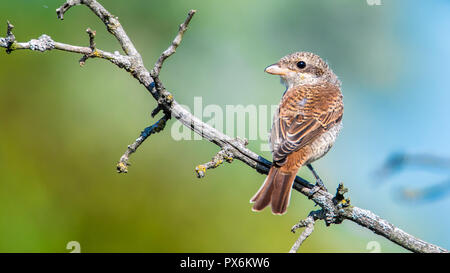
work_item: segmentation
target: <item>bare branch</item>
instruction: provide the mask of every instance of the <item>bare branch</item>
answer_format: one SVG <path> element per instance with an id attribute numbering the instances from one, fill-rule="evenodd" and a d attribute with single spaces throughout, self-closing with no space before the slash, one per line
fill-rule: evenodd
<path id="1" fill-rule="evenodd" d="M 152 126 L 148 127 L 135 142 L 127 150 L 119 163 L 119 171 L 125 172 L 127 168 L 129 155 L 135 151 L 150 134 L 161 130 L 169 117 L 174 117 L 187 127 L 207 140 L 219 146 L 222 150 L 226 150 L 228 155 L 243 162 L 260 173 L 267 174 L 272 163 L 249 149 L 239 140 L 233 139 L 195 117 L 191 113 L 181 106 L 165 88 L 159 78 L 160 71 L 165 60 L 172 55 L 180 44 L 183 36 L 196 10 L 190 10 L 187 18 L 180 27 L 177 35 L 167 50 L 163 52 L 153 68 L 151 73 L 145 68 L 141 57 L 122 27 L 118 19 L 111 14 L 95 0 L 69 0 L 57 10 L 58 18 L 63 19 L 65 12 L 75 5 L 85 5 L 104 22 L 108 31 L 116 37 L 126 55 L 108 53 L 97 49 L 93 52 L 92 47 L 81 47 L 64 44 L 53 41 L 49 36 L 44 34 L 38 39 L 23 43 L 17 43 L 12 32 L 12 27 L 8 22 L 7 34 L 6 38 L 0 38 L 0 47 L 5 47 L 9 51 L 20 49 L 28 49 L 42 51 L 56 49 L 86 55 L 93 54 L 93 57 L 106 59 L 131 73 L 133 77 L 143 84 L 158 103 L 158 108 L 151 114 L 164 111 L 165 117 Z M 403 247 L 415 252 L 447 252 L 447 250 L 416 238 L 397 228 L 383 219 L 369 211 L 348 205 L 349 200 L 343 197 L 344 187 L 338 188 L 338 192 L 335 197 L 327 191 L 321 190 L 311 193 L 312 185 L 304 179 L 297 176 L 292 187 L 309 198 L 322 208 L 323 218 L 327 225 L 341 223 L 343 219 L 348 219 L 381 235 Z"/>
<path id="2" fill-rule="evenodd" d="M 93 31 L 89 28 L 85 31 L 88 33 L 89 37 L 90 46 L 89 46 L 91 50 L 91 53 L 83 56 L 80 60 L 79 62 L 81 66 L 83 66 L 88 58 L 90 58 L 94 56 L 95 48 L 96 45 L 94 40 L 96 33 L 97 32 Z"/>
<path id="3" fill-rule="evenodd" d="M 216 168 L 221 165 L 224 161 L 231 163 L 233 160 L 233 153 L 232 153 L 228 151 L 228 147 L 223 147 L 212 159 L 212 160 L 206 163 L 199 165 L 195 168 L 195 172 L 196 172 L 198 178 L 203 178 L 205 175 L 207 169 L 212 169 Z"/>
<path id="4" fill-rule="evenodd" d="M 15 41 L 15 37 L 12 32 L 12 30 L 14 27 L 8 20 L 7 23 L 7 30 L 6 34 L 7 34 L 6 38 L 4 40 L 5 45 L 7 49 L 6 51 L 8 54 L 12 52 L 12 45 L 13 45 Z"/>
<path id="5" fill-rule="evenodd" d="M 128 70 L 131 68 L 131 63 L 129 57 L 121 55 L 117 53 L 112 53 L 97 49 L 92 50 L 90 47 L 83 47 L 71 45 L 53 41 L 50 36 L 45 34 L 41 35 L 38 39 L 33 39 L 27 42 L 17 42 L 14 40 L 8 39 L 8 37 L 15 37 L 11 34 L 6 38 L 0 38 L 0 47 L 6 48 L 8 53 L 11 53 L 12 51 L 25 49 L 42 52 L 53 50 L 59 50 L 73 53 L 82 54 L 91 58 L 98 58 L 105 59 L 116 65 L 121 68 Z"/>
<path id="6" fill-rule="evenodd" d="M 122 156 L 117 164 L 117 172 L 122 173 L 127 173 L 128 171 L 128 167 L 130 164 L 128 163 L 130 155 L 135 152 L 142 143 L 151 135 L 159 132 L 163 130 L 165 127 L 167 120 L 170 119 L 170 115 L 165 114 L 160 120 L 159 120 L 154 124 L 146 128 L 142 131 L 140 135 L 135 141 L 135 142 L 128 146 L 127 150 L 126 151 Z"/>
<path id="7" fill-rule="evenodd" d="M 64 20 L 64 15 L 67 10 L 73 6 L 81 4 L 81 0 L 67 0 L 62 6 L 57 9 L 56 10 L 57 15 L 58 19 Z"/>
<path id="8" fill-rule="evenodd" d="M 170 46 L 162 53 L 158 60 L 155 64 L 153 69 L 151 73 L 152 77 L 156 77 L 159 76 L 160 71 L 165 60 L 176 52 L 177 47 L 179 46 L 182 40 L 183 36 L 187 29 L 188 25 L 195 14 L 197 10 L 190 10 L 186 19 L 179 27 L 179 29 L 178 33 L 175 38 L 172 42 Z"/>
<path id="9" fill-rule="evenodd" d="M 170 107 L 173 101 L 173 96 L 168 92 L 159 78 L 159 75 L 163 64 L 166 59 L 175 53 L 177 48 L 180 44 L 190 22 L 192 18 L 195 14 L 197 10 L 189 10 L 187 17 L 183 23 L 179 26 L 179 30 L 176 36 L 169 47 L 162 53 L 158 60 L 155 64 L 150 74 L 153 80 L 155 89 L 158 95 L 162 97 L 165 101 L 165 104 Z M 160 106 L 164 102 L 158 101 Z"/>
<path id="10" fill-rule="evenodd" d="M 291 231 L 294 233 L 299 228 L 305 227 L 305 230 L 301 233 L 299 237 L 292 247 L 289 253 L 296 253 L 304 241 L 311 235 L 314 230 L 314 226 L 315 222 L 319 219 L 324 219 L 324 215 L 323 210 L 316 210 L 318 211 L 314 211 L 310 212 L 310 213 L 306 219 L 302 220 L 298 223 L 292 227 Z"/>
<path id="11" fill-rule="evenodd" d="M 118 19 L 105 9 L 101 4 L 94 0 L 67 0 L 66 3 L 56 10 L 57 15 L 59 19 L 64 20 L 64 15 L 70 8 L 74 6 L 83 4 L 90 8 L 92 12 L 100 18 L 107 28 L 110 33 L 114 35 L 119 42 L 126 55 L 130 56 L 134 56 L 140 58 L 140 55 L 129 38 L 125 32 Z"/>
<path id="12" fill-rule="evenodd" d="M 94 31 L 89 28 L 85 31 L 88 33 L 90 40 L 90 47 L 93 52 L 95 49 L 95 45 L 96 45 L 94 40 L 96 33 L 96 31 Z"/>
<path id="13" fill-rule="evenodd" d="M 351 207 L 342 212 L 343 217 L 371 230 L 375 233 L 381 235 L 391 241 L 413 252 L 426 253 L 437 253 L 448 252 L 448 250 L 438 246 L 428 243 L 409 234 L 368 210 L 363 209 L 356 207 Z"/>

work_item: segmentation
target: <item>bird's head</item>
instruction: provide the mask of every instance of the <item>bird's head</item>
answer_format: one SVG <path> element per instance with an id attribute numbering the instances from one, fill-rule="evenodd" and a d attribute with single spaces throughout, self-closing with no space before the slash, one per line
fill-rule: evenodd
<path id="1" fill-rule="evenodd" d="M 322 60 L 319 56 L 309 52 L 297 52 L 281 58 L 279 62 L 269 66 L 265 70 L 265 72 L 275 75 L 280 75 L 282 82 L 289 88 L 294 86 L 322 84 L 327 82 L 339 86 L 340 83 L 336 76 L 326 62 Z"/>

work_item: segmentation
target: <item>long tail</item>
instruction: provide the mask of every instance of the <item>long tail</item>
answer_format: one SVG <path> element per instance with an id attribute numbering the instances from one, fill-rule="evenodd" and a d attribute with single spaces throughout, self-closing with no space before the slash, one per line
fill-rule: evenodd
<path id="1" fill-rule="evenodd" d="M 298 170 L 293 170 L 289 172 L 284 172 L 279 168 L 272 166 L 263 184 L 256 194 L 253 197 L 250 202 L 254 203 L 252 210 L 255 211 L 261 211 L 271 203 L 272 211 L 275 214 L 280 214 L 280 215 L 285 213 L 289 204 L 292 186 Z"/>

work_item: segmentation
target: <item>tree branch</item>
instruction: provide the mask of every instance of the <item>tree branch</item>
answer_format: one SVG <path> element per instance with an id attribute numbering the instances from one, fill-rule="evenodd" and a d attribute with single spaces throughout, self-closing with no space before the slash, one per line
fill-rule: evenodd
<path id="1" fill-rule="evenodd" d="M 27 42 L 17 42 L 12 32 L 13 27 L 8 21 L 8 34 L 6 38 L 0 38 L 0 47 L 6 48 L 6 51 L 8 54 L 16 50 L 21 50 L 26 49 L 30 50 L 43 52 L 53 50 L 59 50 L 74 53 L 81 54 L 87 56 L 91 58 L 98 58 L 105 59 L 116 65 L 129 71 L 131 67 L 131 61 L 129 57 L 121 55 L 117 52 L 113 54 L 112 53 L 97 49 L 93 49 L 90 47 L 85 47 L 77 46 L 56 42 L 49 36 L 45 34 L 41 35 L 38 39 L 33 39 Z"/>
<path id="2" fill-rule="evenodd" d="M 72 7 L 78 5 L 86 5 L 98 17 L 102 20 L 109 32 L 116 37 L 125 54 L 111 53 L 95 49 L 92 38 L 89 47 L 84 47 L 69 45 L 53 41 L 49 36 L 44 34 L 37 39 L 22 43 L 17 43 L 12 32 L 12 26 L 8 22 L 6 38 L 0 38 L 0 47 L 6 48 L 8 53 L 19 49 L 26 49 L 44 51 L 56 49 L 103 59 L 107 60 L 131 73 L 133 77 L 143 84 L 158 103 L 157 112 L 164 111 L 166 118 L 157 122 L 165 123 L 169 116 L 174 117 L 190 129 L 227 152 L 230 157 L 241 161 L 262 174 L 267 174 L 272 163 L 249 149 L 240 141 L 230 137 L 198 119 L 176 102 L 172 95 L 166 90 L 159 78 L 159 74 L 165 60 L 175 53 L 196 10 L 191 10 L 168 49 L 163 52 L 150 73 L 144 66 L 143 60 L 117 18 L 110 13 L 95 0 L 69 0 L 57 10 L 58 19 L 63 19 L 66 12 Z M 369 211 L 348 205 L 349 200 L 343 197 L 343 187 L 338 188 L 338 193 L 334 196 L 325 190 L 319 190 L 311 194 L 312 185 L 302 178 L 297 176 L 294 183 L 294 189 L 311 199 L 322 208 L 322 217 L 327 225 L 341 223 L 343 219 L 348 219 L 381 235 L 395 243 L 414 252 L 447 252 L 447 250 L 416 238 L 397 228 L 383 219 Z M 128 149 L 124 155 L 123 164 L 127 164 L 128 156 L 137 149 L 149 134 L 142 135 Z M 155 128 L 160 125 L 155 125 L 146 131 L 155 132 Z M 311 225 L 307 225 L 311 231 Z"/>
<path id="3" fill-rule="evenodd" d="M 126 173 L 128 172 L 129 160 L 129 156 L 136 151 L 139 146 L 151 135 L 159 132 L 163 130 L 165 127 L 167 120 L 170 119 L 170 115 L 166 114 L 159 120 L 154 124 L 146 128 L 141 132 L 140 136 L 136 139 L 134 143 L 128 146 L 126 151 L 122 157 L 120 159 L 116 167 L 118 172 L 121 173 Z"/>
<path id="4" fill-rule="evenodd" d="M 216 168 L 222 164 L 225 161 L 231 164 L 234 158 L 234 154 L 233 153 L 229 151 L 230 147 L 231 146 L 224 146 L 212 159 L 212 160 L 206 163 L 199 165 L 195 168 L 195 172 L 196 172 L 198 178 L 203 178 L 205 175 L 207 169 L 212 169 Z M 245 146 L 248 144 L 247 140 L 242 140 Z"/>
<path id="5" fill-rule="evenodd" d="M 162 66 L 165 60 L 176 52 L 177 47 L 179 46 L 182 40 L 183 36 L 187 29 L 188 25 L 195 14 L 197 10 L 190 10 L 186 19 L 179 27 L 179 29 L 178 33 L 175 38 L 172 42 L 170 46 L 162 53 L 158 60 L 155 64 L 151 74 L 153 78 L 159 76 Z"/>
<path id="6" fill-rule="evenodd" d="M 319 219 L 324 219 L 324 212 L 323 210 L 320 210 L 316 211 L 312 211 L 306 219 L 302 220 L 298 223 L 292 227 L 291 231 L 294 233 L 298 228 L 305 227 L 305 229 L 300 235 L 296 242 L 294 244 L 289 252 L 292 253 L 296 253 L 304 241 L 311 235 L 314 230 L 314 226 L 315 222 Z"/>

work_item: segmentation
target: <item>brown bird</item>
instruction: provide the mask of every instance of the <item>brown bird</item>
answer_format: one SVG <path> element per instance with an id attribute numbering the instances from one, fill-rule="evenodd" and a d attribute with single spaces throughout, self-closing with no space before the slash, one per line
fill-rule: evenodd
<path id="1" fill-rule="evenodd" d="M 277 63 L 266 67 L 265 72 L 276 75 L 280 75 L 282 82 L 287 88 L 275 113 L 269 141 L 273 156 L 273 162 L 267 177 L 259 190 L 250 201 L 253 205 L 253 211 L 259 211 L 271 204 L 273 214 L 284 214 L 289 203 L 293 182 L 300 167 L 306 165 L 313 173 L 316 179 L 316 186 L 312 192 L 325 187 L 319 177 L 315 172 L 310 163 L 324 156 L 333 145 L 342 126 L 341 122 L 343 115 L 343 98 L 340 88 L 340 82 L 327 63 L 315 54 L 307 52 L 298 52 L 284 57 Z"/>

